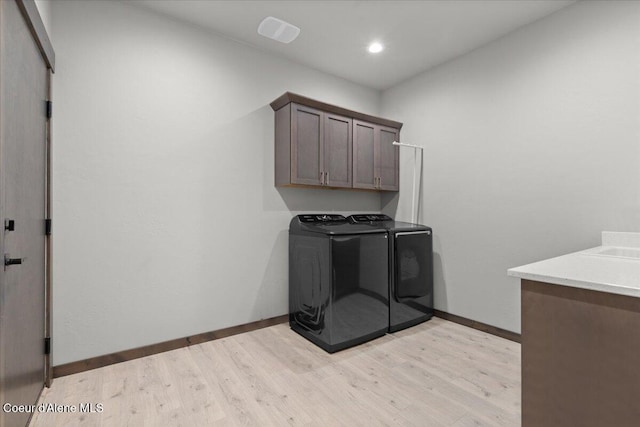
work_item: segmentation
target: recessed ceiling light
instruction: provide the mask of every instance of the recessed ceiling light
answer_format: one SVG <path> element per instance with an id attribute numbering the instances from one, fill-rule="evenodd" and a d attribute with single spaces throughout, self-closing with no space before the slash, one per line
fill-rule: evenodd
<path id="1" fill-rule="evenodd" d="M 369 45 L 368 50 L 371 53 L 377 53 L 381 52 L 384 48 L 384 47 L 381 43 L 377 42 L 374 42 Z"/>
<path id="2" fill-rule="evenodd" d="M 268 16 L 259 25 L 257 32 L 262 36 L 284 43 L 289 43 L 296 39 L 300 32 L 300 28 L 274 17 Z"/>

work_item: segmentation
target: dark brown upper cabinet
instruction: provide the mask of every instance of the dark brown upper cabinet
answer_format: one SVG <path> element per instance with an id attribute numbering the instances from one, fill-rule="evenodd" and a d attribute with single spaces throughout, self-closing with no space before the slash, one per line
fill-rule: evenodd
<path id="1" fill-rule="evenodd" d="M 335 188 L 347 188 L 398 191 L 398 147 L 391 145 L 394 140 L 398 140 L 401 123 L 366 115 L 287 92 L 270 104 L 275 112 L 275 186 L 319 186 Z"/>
<path id="2" fill-rule="evenodd" d="M 334 187 L 345 187 L 350 188 L 352 184 L 352 119 L 328 113 L 291 102 L 291 151 L 292 155 L 291 172 L 291 184 L 324 185 Z"/>
<path id="3" fill-rule="evenodd" d="M 323 137 L 324 164 L 323 168 L 325 175 L 325 185 L 333 187 L 339 187 L 348 188 L 352 187 L 352 119 L 334 114 L 328 113 L 323 113 L 324 136 Z"/>
<path id="4" fill-rule="evenodd" d="M 399 191 L 399 147 L 392 145 L 393 141 L 399 141 L 399 130 L 394 128 L 357 120 L 354 120 L 353 155 L 353 187 L 356 188 L 392 191 Z"/>
<path id="5" fill-rule="evenodd" d="M 323 185 L 324 181 L 323 170 L 324 166 L 323 143 L 324 134 L 323 115 L 321 111 L 294 104 L 291 107 L 291 155 L 292 159 L 291 166 L 291 183 L 296 184 Z"/>

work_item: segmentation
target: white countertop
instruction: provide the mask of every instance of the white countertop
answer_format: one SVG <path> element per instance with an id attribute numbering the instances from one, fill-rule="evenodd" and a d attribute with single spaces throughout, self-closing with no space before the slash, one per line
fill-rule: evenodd
<path id="1" fill-rule="evenodd" d="M 508 275 L 524 279 L 599 291 L 635 297 L 640 297 L 640 233 L 602 232 L 602 246 L 597 247 L 514 268 L 508 269 Z M 617 255 L 608 255 L 607 253 L 617 253 Z"/>

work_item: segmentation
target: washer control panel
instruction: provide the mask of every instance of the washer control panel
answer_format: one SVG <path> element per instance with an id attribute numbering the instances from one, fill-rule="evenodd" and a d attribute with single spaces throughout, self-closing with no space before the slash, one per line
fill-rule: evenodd
<path id="1" fill-rule="evenodd" d="M 343 215 L 333 214 L 303 214 L 298 216 L 299 221 L 305 223 L 328 223 L 345 222 L 348 220 Z"/>

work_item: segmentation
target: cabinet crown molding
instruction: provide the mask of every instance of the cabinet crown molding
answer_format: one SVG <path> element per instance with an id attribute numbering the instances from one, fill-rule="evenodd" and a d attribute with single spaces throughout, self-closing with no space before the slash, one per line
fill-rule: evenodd
<path id="1" fill-rule="evenodd" d="M 319 109 L 331 113 L 346 116 L 355 119 L 361 120 L 380 125 L 394 128 L 399 130 L 403 127 L 403 123 L 362 113 L 319 101 L 300 95 L 290 92 L 286 92 L 269 104 L 275 112 L 276 111 L 292 102 L 309 107 Z"/>

